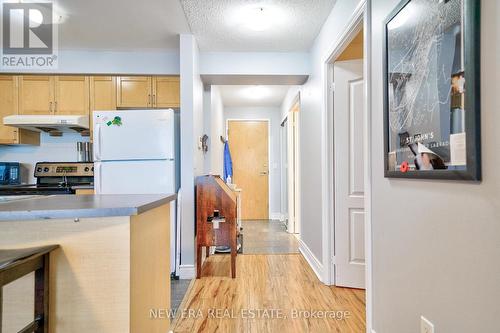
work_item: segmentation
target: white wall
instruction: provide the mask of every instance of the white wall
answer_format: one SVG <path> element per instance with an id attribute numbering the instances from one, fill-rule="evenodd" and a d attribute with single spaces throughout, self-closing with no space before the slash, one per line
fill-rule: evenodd
<path id="1" fill-rule="evenodd" d="M 41 71 L 35 71 L 38 72 L 87 74 L 149 74 L 153 75 L 170 74 L 174 75 L 179 74 L 179 51 L 163 51 L 165 52 L 143 50 L 137 51 L 128 51 L 82 50 L 60 50 L 58 55 L 59 63 L 57 70 Z M 21 72 L 17 70 L 14 71 L 2 69 L 0 72 Z M 29 70 L 23 72 L 34 72 Z"/>
<path id="2" fill-rule="evenodd" d="M 202 52 L 201 57 L 200 70 L 202 75 L 207 75 L 211 74 L 220 75 L 224 74 L 229 75 L 238 75 L 242 74 L 249 75 L 308 75 L 310 71 L 310 58 L 308 53 L 294 53 L 290 52 L 286 53 L 272 52 Z"/>
<path id="3" fill-rule="evenodd" d="M 203 153 L 198 149 L 197 138 L 203 134 L 203 85 L 200 78 L 199 71 L 199 51 L 195 38 L 190 34 L 182 34 L 180 37 L 180 56 L 181 112 L 181 187 L 182 190 L 181 211 L 181 278 L 191 278 L 194 276 L 195 252 L 195 240 L 194 229 L 195 223 L 194 180 L 196 176 L 203 173 Z"/>
<path id="4" fill-rule="evenodd" d="M 280 208 L 281 174 L 280 161 L 281 163 L 280 138 L 281 110 L 279 107 L 226 107 L 224 111 L 224 117 L 225 121 L 229 119 L 268 119 L 270 122 L 270 157 L 269 164 L 270 186 L 270 198 L 269 202 L 270 218 L 279 219 L 281 209 Z"/>
<path id="5" fill-rule="evenodd" d="M 325 110 L 325 64 L 327 59 L 355 9 L 361 0 L 338 0 L 316 39 L 311 50 L 311 74 L 308 81 L 300 87 L 291 87 L 282 106 L 282 112 L 289 110 L 296 95 L 300 92 L 301 109 L 300 110 L 299 121 L 300 141 L 299 139 L 300 155 L 301 195 L 300 200 L 301 228 L 300 232 L 302 241 L 308 248 L 318 263 L 319 273 L 323 277 L 322 260 L 330 255 L 323 247 L 323 237 L 328 237 L 322 227 L 323 208 L 322 193 L 323 180 L 322 175 L 323 168 L 322 161 L 322 140 L 324 119 L 323 114 Z"/>
<path id="6" fill-rule="evenodd" d="M 204 95 L 205 103 L 204 116 L 205 114 L 205 132 L 209 137 L 209 146 L 208 151 L 205 155 L 205 174 L 223 175 L 223 158 L 224 146 L 220 140 L 220 136 L 226 137 L 225 136 L 224 105 L 223 104 L 220 89 L 216 86 L 206 87 Z"/>
<path id="7" fill-rule="evenodd" d="M 377 333 L 419 332 L 419 316 L 423 315 L 434 323 L 437 332 L 465 333 L 470 332 L 498 332 L 500 288 L 499 284 L 500 270 L 500 176 L 498 169 L 500 162 L 498 131 L 500 123 L 500 105 L 496 81 L 500 74 L 499 48 L 500 42 L 500 2 L 495 0 L 481 0 L 481 127 L 483 180 L 480 184 L 452 181 L 408 180 L 387 179 L 383 177 L 384 156 L 383 141 L 382 22 L 399 1 L 395 0 L 373 0 L 372 23 L 372 156 L 373 222 L 374 328 Z M 422 207 L 417 212 L 414 207 Z"/>
<path id="8" fill-rule="evenodd" d="M 28 171 L 29 179 L 22 180 L 31 183 L 37 182 L 33 175 L 34 173 L 34 164 L 37 162 L 47 161 L 56 162 L 75 162 L 77 158 L 76 142 L 81 141 L 89 141 L 89 137 L 82 137 L 80 134 L 66 133 L 61 137 L 52 137 L 45 133 L 41 134 L 41 141 L 40 146 L 0 146 L 0 161 L 5 162 L 19 162 L 24 164 Z"/>

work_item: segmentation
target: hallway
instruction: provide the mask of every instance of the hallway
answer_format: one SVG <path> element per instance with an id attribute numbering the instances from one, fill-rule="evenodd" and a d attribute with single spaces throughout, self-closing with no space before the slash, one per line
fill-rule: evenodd
<path id="1" fill-rule="evenodd" d="M 229 256 L 214 255 L 209 258 L 204 267 L 202 278 L 193 281 L 172 325 L 173 332 L 181 333 L 202 332 L 343 332 L 365 332 L 365 292 L 361 290 L 331 287 L 323 285 L 300 254 L 289 254 L 287 255 L 238 255 L 237 260 L 237 279 L 230 279 L 229 268 Z"/>
<path id="2" fill-rule="evenodd" d="M 242 222 L 243 224 L 243 232 L 244 236 L 243 251 L 244 254 L 280 254 L 299 253 L 297 237 L 293 234 L 287 233 L 284 225 L 282 222 L 275 220 L 247 220 Z"/>

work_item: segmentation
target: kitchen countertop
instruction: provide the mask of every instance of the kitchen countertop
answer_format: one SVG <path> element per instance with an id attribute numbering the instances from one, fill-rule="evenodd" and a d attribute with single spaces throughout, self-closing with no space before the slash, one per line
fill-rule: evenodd
<path id="1" fill-rule="evenodd" d="M 128 216 L 140 214 L 167 203 L 176 199 L 176 194 L 167 194 L 163 195 L 58 195 L 34 197 L 0 203 L 0 221 L 30 220 L 45 219 L 84 218 L 95 217 Z"/>

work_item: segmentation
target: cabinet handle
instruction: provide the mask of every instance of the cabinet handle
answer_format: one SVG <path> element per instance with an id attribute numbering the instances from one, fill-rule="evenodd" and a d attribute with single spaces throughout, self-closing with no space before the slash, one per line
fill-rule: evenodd
<path id="1" fill-rule="evenodd" d="M 149 107 L 151 103 L 151 94 L 148 94 L 148 105 L 147 103 L 148 107 Z"/>
<path id="2" fill-rule="evenodd" d="M 54 112 L 57 112 L 57 101 L 53 104 L 55 105 Z"/>
<path id="3" fill-rule="evenodd" d="M 49 105 L 49 112 L 52 112 L 52 104 L 54 103 L 50 102 Z"/>
<path id="4" fill-rule="evenodd" d="M 154 94 L 153 97 L 153 106 L 156 107 L 156 94 Z"/>

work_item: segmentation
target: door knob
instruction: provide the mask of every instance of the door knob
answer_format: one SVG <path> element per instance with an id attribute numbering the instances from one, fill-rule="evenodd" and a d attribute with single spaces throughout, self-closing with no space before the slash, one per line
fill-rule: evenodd
<path id="1" fill-rule="evenodd" d="M 266 171 L 262 171 L 264 172 L 260 172 L 260 175 L 266 175 L 269 173 Z"/>

